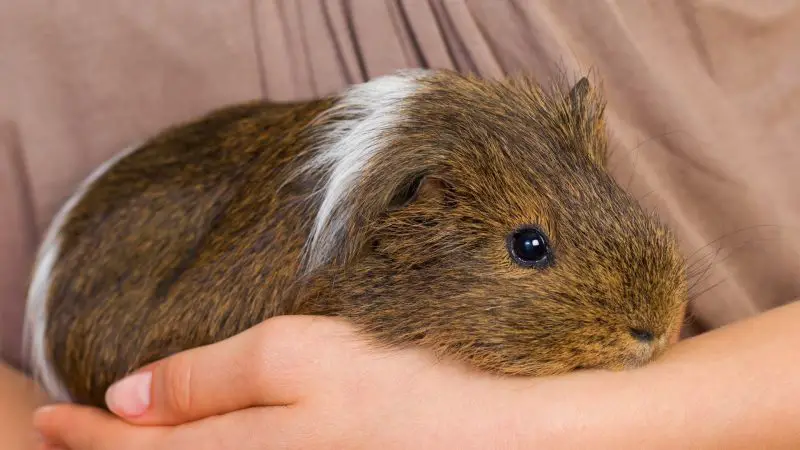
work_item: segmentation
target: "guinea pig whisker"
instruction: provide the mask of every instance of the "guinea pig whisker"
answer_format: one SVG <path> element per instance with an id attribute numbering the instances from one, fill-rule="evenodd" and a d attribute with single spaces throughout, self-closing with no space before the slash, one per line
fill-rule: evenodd
<path id="1" fill-rule="evenodd" d="M 689 326 L 693 326 L 698 322 L 697 317 L 691 309 L 687 309 L 687 310 L 684 315 L 683 321 L 682 322 L 682 326 L 685 327 Z"/>
<path id="2" fill-rule="evenodd" d="M 729 277 L 725 277 L 700 291 L 696 293 L 690 294 L 688 300 L 690 303 L 694 303 L 703 295 L 716 288 L 726 281 L 728 281 Z"/>
<path id="3" fill-rule="evenodd" d="M 748 248 L 754 244 L 779 240 L 774 238 L 764 238 L 762 239 L 751 239 L 735 247 L 725 249 L 724 247 L 717 250 L 705 266 L 696 273 L 692 273 L 695 268 L 702 260 L 699 260 L 692 264 L 687 270 L 687 276 L 690 281 L 690 289 L 694 288 L 707 278 L 710 274 L 712 268 L 729 260 L 737 253 Z M 713 260 L 724 250 L 729 250 L 729 252 L 722 258 L 718 260 Z"/>
<path id="4" fill-rule="evenodd" d="M 714 243 L 719 242 L 727 237 L 733 237 L 737 232 L 733 232 L 725 235 L 700 248 L 687 257 L 687 276 L 693 285 L 697 285 L 705 279 L 713 267 L 726 261 L 738 252 L 755 243 L 779 240 L 781 238 L 758 238 L 750 239 L 737 246 L 733 247 L 722 245 L 706 255 L 698 256 L 701 251 L 709 249 Z M 767 227 L 777 227 L 775 226 L 758 226 L 756 227 L 747 227 L 746 229 L 762 228 Z M 728 251 L 723 258 L 717 259 L 721 253 Z"/>
<path id="5" fill-rule="evenodd" d="M 691 260 L 698 253 L 720 242 L 725 239 L 732 238 L 742 233 L 760 229 L 771 228 L 783 229 L 782 228 L 792 229 L 793 227 L 771 224 L 762 224 L 760 225 L 756 225 L 739 228 L 729 233 L 726 233 L 700 247 L 687 255 L 687 260 Z"/>
<path id="6" fill-rule="evenodd" d="M 632 184 L 637 174 L 637 167 L 640 154 L 646 144 L 663 139 L 675 134 L 682 133 L 688 133 L 684 130 L 674 130 L 658 134 L 652 136 L 641 140 L 632 148 L 618 147 L 624 149 L 628 154 L 632 154 L 631 173 L 627 183 L 625 185 L 625 189 L 628 190 Z M 609 168 L 612 173 L 616 170 L 617 166 Z M 613 153 L 613 149 L 610 149 L 609 154 Z"/>
<path id="7" fill-rule="evenodd" d="M 636 197 L 636 202 L 639 203 L 643 203 L 646 198 L 651 195 L 657 192 L 659 190 L 657 189 L 652 189 L 641 196 L 637 198 Z"/>

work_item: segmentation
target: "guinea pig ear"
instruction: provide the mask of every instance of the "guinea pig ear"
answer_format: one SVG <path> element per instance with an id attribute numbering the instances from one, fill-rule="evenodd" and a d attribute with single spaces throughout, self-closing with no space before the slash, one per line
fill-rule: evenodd
<path id="1" fill-rule="evenodd" d="M 592 88 L 589 81 L 587 77 L 584 76 L 574 84 L 569 93 L 569 97 L 572 104 L 573 108 L 578 107 L 584 103 L 588 96 L 591 92 Z"/>
<path id="2" fill-rule="evenodd" d="M 591 84 L 585 75 L 573 85 L 568 94 L 568 100 L 575 125 L 576 138 L 579 145 L 587 151 L 593 159 L 601 165 L 605 165 L 607 158 L 606 126 L 604 113 L 605 103 L 601 95 Z"/>
<path id="3" fill-rule="evenodd" d="M 432 258 L 437 253 L 428 251 L 437 243 L 429 241 L 437 236 L 438 225 L 442 219 L 440 213 L 444 210 L 455 208 L 457 203 L 453 186 L 439 177 L 424 174 L 415 176 L 395 190 L 394 195 L 370 234 L 367 241 L 363 241 L 359 252 L 369 252 L 382 258 L 390 260 L 395 264 L 406 264 L 410 266 L 419 267 Z M 408 239 L 408 236 L 419 236 L 415 239 Z M 396 239 L 399 235 L 407 238 Z"/>
<path id="4" fill-rule="evenodd" d="M 424 201 L 427 202 L 434 202 L 446 207 L 453 208 L 455 202 L 450 185 L 439 178 L 425 174 L 419 174 L 398 188 L 388 206 L 390 211 L 404 208 L 410 204 Z"/>

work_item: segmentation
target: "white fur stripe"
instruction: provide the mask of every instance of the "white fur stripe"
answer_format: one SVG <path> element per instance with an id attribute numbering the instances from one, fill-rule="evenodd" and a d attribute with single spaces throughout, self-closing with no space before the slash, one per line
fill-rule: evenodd
<path id="1" fill-rule="evenodd" d="M 343 232 L 353 213 L 347 206 L 350 202 L 348 198 L 362 171 L 373 157 L 387 147 L 385 133 L 402 120 L 401 106 L 405 100 L 420 89 L 420 79 L 428 74 L 428 70 L 412 69 L 381 77 L 352 87 L 346 92 L 330 114 L 344 113 L 346 119 L 337 121 L 326 131 L 324 140 L 318 152 L 305 169 L 325 171 L 322 193 L 323 197 L 304 251 L 305 270 L 312 270 L 328 261 L 341 243 Z"/>
<path id="2" fill-rule="evenodd" d="M 124 157 L 141 147 L 141 143 L 127 148 L 105 162 L 85 178 L 74 193 L 61 208 L 51 222 L 39 249 L 27 298 L 24 328 L 24 339 L 25 353 L 29 359 L 34 376 L 52 401 L 63 402 L 72 401 L 62 382 L 58 377 L 46 355 L 46 332 L 48 323 L 47 318 L 52 273 L 60 258 L 61 230 L 72 210 L 84 196 L 93 183 Z"/>

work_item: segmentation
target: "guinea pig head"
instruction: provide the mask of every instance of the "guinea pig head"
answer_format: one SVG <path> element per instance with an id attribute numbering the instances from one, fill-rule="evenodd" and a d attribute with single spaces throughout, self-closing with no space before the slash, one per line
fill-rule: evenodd
<path id="1" fill-rule="evenodd" d="M 349 91 L 322 121 L 329 139 L 312 165 L 324 173 L 317 200 L 318 212 L 304 253 L 307 273 L 329 274 L 319 300 L 307 299 L 307 311 L 333 308 L 388 344 L 421 344 L 494 372 L 528 375 L 556 374 L 580 368 L 626 369 L 641 366 L 659 356 L 680 330 L 686 301 L 685 268 L 673 235 L 651 214 L 644 211 L 604 170 L 607 143 L 601 98 L 585 78 L 571 87 L 558 83 L 547 90 L 525 79 L 490 81 L 452 73 L 414 71 L 376 80 Z"/>

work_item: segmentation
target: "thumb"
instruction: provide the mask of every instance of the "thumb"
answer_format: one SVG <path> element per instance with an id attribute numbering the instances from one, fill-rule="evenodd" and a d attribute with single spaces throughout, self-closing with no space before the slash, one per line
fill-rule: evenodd
<path id="1" fill-rule="evenodd" d="M 319 339 L 313 325 L 321 319 L 308 316 L 283 316 L 270 319 L 240 334 L 223 341 L 178 353 L 148 366 L 111 385 L 106 394 L 106 403 L 111 411 L 130 423 L 145 425 L 175 425 L 256 406 L 272 406 L 292 404 L 298 400 L 309 361 L 315 361 L 309 353 L 319 346 L 309 341 Z"/>

